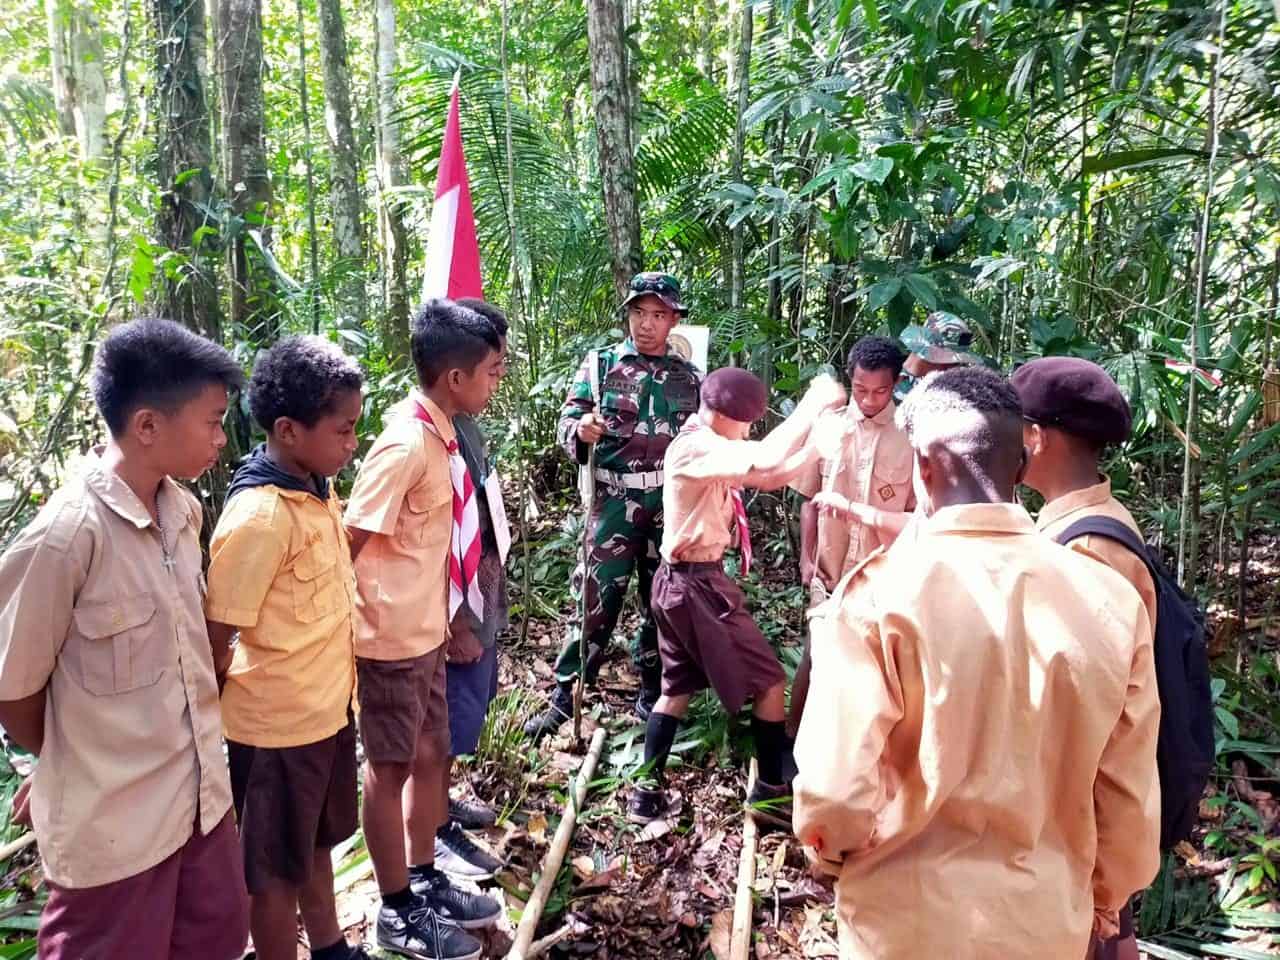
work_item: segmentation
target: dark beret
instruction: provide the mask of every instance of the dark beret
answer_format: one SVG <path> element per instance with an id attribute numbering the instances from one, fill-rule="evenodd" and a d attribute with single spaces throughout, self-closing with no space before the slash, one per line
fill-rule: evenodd
<path id="1" fill-rule="evenodd" d="M 1028 362 L 1014 372 L 1010 380 L 1022 403 L 1024 418 L 1033 423 L 1057 428 L 1074 435 L 1101 443 L 1119 443 L 1129 438 L 1132 422 L 1129 405 L 1114 380 L 1099 366 L 1089 361 L 1072 357 L 1045 357 Z"/>
<path id="2" fill-rule="evenodd" d="M 745 369 L 734 367 L 724 367 L 713 372 L 706 378 L 701 389 L 701 401 L 705 406 L 714 411 L 739 422 L 752 423 L 764 416 L 767 408 L 767 388 L 759 378 Z"/>

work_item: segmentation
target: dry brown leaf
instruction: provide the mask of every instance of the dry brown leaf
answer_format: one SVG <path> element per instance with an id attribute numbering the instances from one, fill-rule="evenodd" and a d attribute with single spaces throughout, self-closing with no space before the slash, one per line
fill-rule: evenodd
<path id="1" fill-rule="evenodd" d="M 718 830 L 705 840 L 694 854 L 693 861 L 694 865 L 700 868 L 705 867 L 717 861 L 720 851 L 725 839 L 725 830 Z"/>
<path id="2" fill-rule="evenodd" d="M 699 884 L 696 889 L 698 893 L 710 900 L 719 900 L 725 897 L 724 892 L 716 885 L 710 881 L 706 881 Z"/>
<path id="3" fill-rule="evenodd" d="M 733 910 L 723 910 L 713 915 L 709 942 L 709 946 L 717 960 L 729 960 L 733 920 Z"/>
<path id="4" fill-rule="evenodd" d="M 669 822 L 663 819 L 653 821 L 646 825 L 637 838 L 637 843 L 646 843 L 654 841 L 663 837 L 670 833 L 672 828 Z"/>
<path id="5" fill-rule="evenodd" d="M 762 939 L 755 943 L 754 953 L 757 960 L 768 960 L 774 955 L 767 941 Z"/>
<path id="6" fill-rule="evenodd" d="M 526 829 L 527 834 L 531 841 L 540 845 L 546 845 L 547 841 L 546 832 L 548 825 L 546 816 L 541 813 L 537 813 L 529 818 Z"/>
<path id="7" fill-rule="evenodd" d="M 590 856 L 582 855 L 575 858 L 571 861 L 571 865 L 575 874 L 579 880 L 586 880 L 592 877 L 596 874 L 595 862 Z"/>
<path id="8" fill-rule="evenodd" d="M 685 912 L 680 918 L 680 924 L 685 927 L 691 929 L 697 928 L 699 924 L 697 915 L 692 912 Z"/>

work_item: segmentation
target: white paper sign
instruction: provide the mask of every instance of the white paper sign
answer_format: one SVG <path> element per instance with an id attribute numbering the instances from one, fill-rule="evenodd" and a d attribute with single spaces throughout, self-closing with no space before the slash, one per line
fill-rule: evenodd
<path id="1" fill-rule="evenodd" d="M 495 538 L 502 564 L 506 562 L 512 542 L 510 528 L 503 500 L 503 494 L 499 476 L 496 469 L 490 469 L 484 485 L 486 498 L 491 516 Z"/>
<path id="2" fill-rule="evenodd" d="M 703 375 L 707 372 L 709 350 L 710 328 L 705 326 L 697 326 L 680 323 L 675 326 L 669 336 L 669 347 L 690 363 Z"/>

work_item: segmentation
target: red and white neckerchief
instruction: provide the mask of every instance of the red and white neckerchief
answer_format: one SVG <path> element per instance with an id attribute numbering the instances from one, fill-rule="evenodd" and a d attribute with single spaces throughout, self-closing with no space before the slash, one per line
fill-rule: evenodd
<path id="1" fill-rule="evenodd" d="M 471 476 L 456 440 L 446 441 L 421 401 L 414 398 L 413 415 L 446 446 L 453 494 L 451 544 L 449 564 L 449 615 L 451 621 L 459 608 L 465 601 L 478 620 L 483 620 L 484 605 L 477 574 L 482 550 L 477 502 Z"/>
<path id="2" fill-rule="evenodd" d="M 741 488 L 733 487 L 730 491 L 738 537 L 738 543 L 741 560 L 741 574 L 745 577 L 750 571 L 753 553 L 747 516 Z M 683 431 L 693 432 L 705 428 L 698 417 L 695 415 L 686 422 Z"/>

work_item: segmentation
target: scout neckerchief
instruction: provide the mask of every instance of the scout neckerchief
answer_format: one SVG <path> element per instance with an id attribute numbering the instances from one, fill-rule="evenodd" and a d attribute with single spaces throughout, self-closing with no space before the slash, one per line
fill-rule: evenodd
<path id="1" fill-rule="evenodd" d="M 738 544 L 741 560 L 741 573 L 744 577 L 749 573 L 753 556 L 749 527 L 741 487 L 731 487 L 730 492 L 739 542 Z M 683 429 L 690 432 L 694 432 L 705 427 L 696 414 L 689 419 Z"/>
<path id="2" fill-rule="evenodd" d="M 484 606 L 477 575 L 482 548 L 479 526 L 478 508 L 471 476 L 456 440 L 446 442 L 431 416 L 419 399 L 414 398 L 413 416 L 445 445 L 448 453 L 452 492 L 452 523 L 449 568 L 449 613 L 451 621 L 459 608 L 465 601 L 478 620 L 483 621 Z"/>

